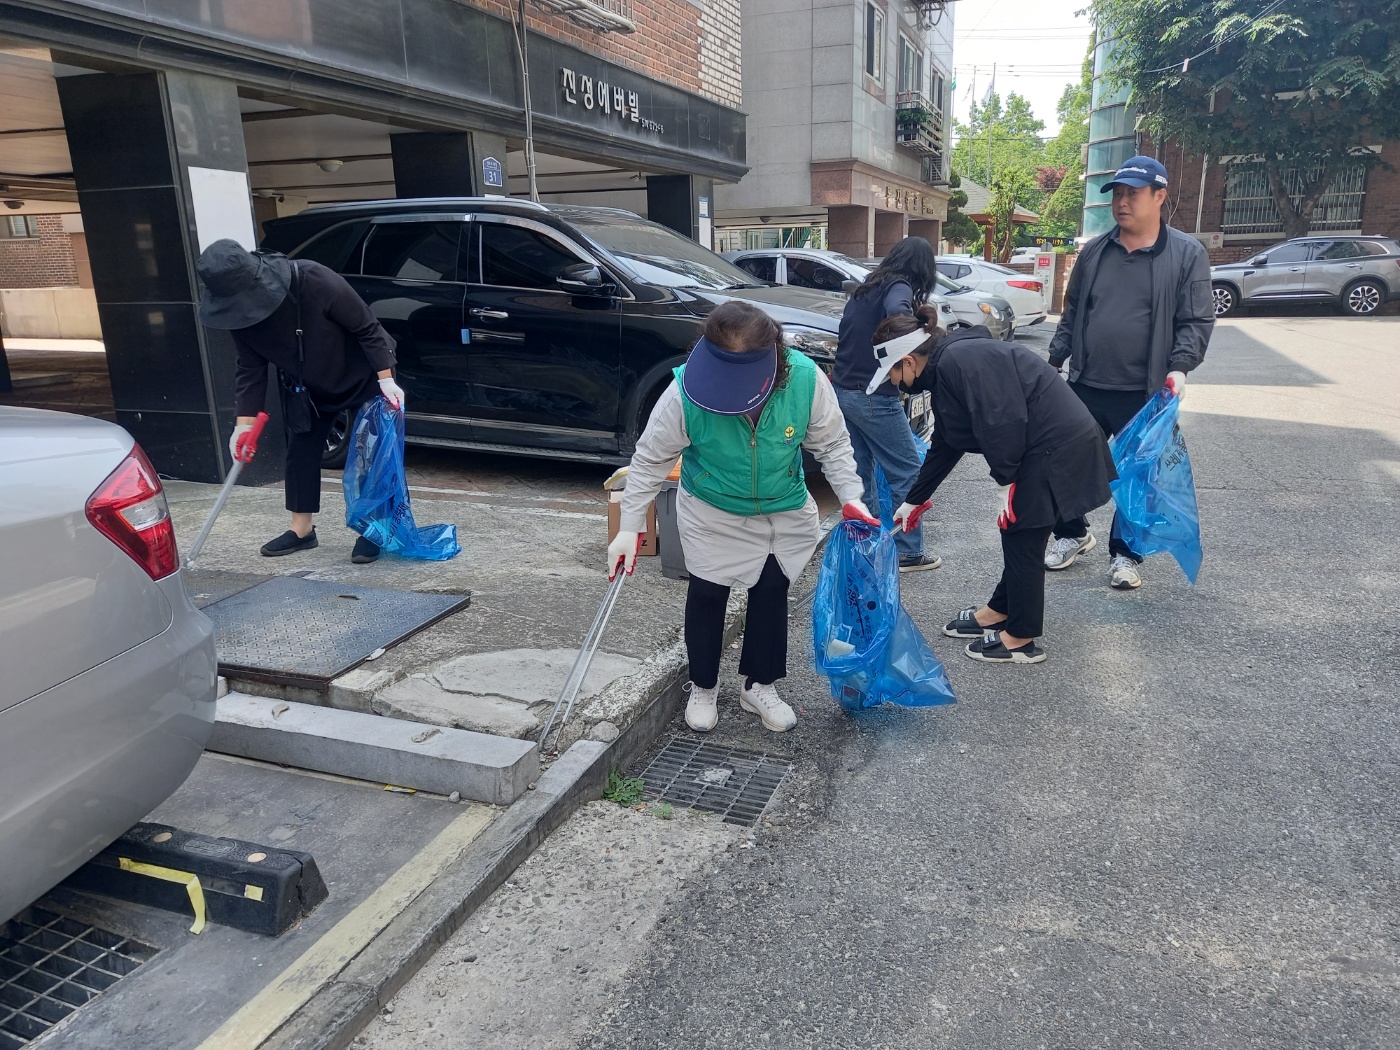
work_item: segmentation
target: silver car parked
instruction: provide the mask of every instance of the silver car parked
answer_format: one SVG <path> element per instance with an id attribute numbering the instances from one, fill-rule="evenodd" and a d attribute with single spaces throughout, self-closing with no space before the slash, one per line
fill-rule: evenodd
<path id="1" fill-rule="evenodd" d="M 858 260 L 834 251 L 818 249 L 774 248 L 725 252 L 723 257 L 759 279 L 773 283 L 842 293 L 849 282 L 862 283 L 878 264 L 878 260 Z M 1008 340 L 1014 337 L 1014 313 L 1005 300 L 993 295 L 985 295 L 939 273 L 935 292 L 930 298 L 938 306 L 944 329 L 985 325 L 994 337 Z"/>
<path id="2" fill-rule="evenodd" d="M 193 768 L 213 726 L 217 681 L 212 626 L 192 605 L 183 587 L 173 529 L 163 489 L 148 459 L 124 429 L 98 419 L 0 406 L 0 539 L 6 552 L 0 560 L 0 888 L 0 922 L 10 918 L 104 848 L 173 793 Z"/>
<path id="3" fill-rule="evenodd" d="M 1274 245 L 1240 262 L 1214 266 L 1211 270 L 1214 306 L 1217 317 L 1229 314 L 1245 304 L 1273 301 L 1333 301 L 1342 312 L 1357 316 L 1373 315 L 1387 300 L 1400 297 L 1400 243 L 1393 238 L 1319 235 L 1288 240 Z"/>

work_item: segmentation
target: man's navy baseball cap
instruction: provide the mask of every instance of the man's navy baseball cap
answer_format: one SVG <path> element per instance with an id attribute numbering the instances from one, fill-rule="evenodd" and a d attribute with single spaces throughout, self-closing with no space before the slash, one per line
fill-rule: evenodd
<path id="1" fill-rule="evenodd" d="M 1102 187 L 1102 192 L 1111 192 L 1115 185 L 1138 187 L 1150 186 L 1154 188 L 1166 188 L 1168 184 L 1167 172 L 1164 166 L 1154 158 L 1143 156 L 1136 156 L 1126 160 L 1116 173 L 1113 179 Z"/>
<path id="2" fill-rule="evenodd" d="M 692 351 L 682 371 L 682 391 L 689 400 L 701 409 L 722 415 L 741 415 L 760 407 L 772 391 L 777 371 L 776 349 L 773 345 L 748 351 L 736 352 L 722 349 L 703 336 Z"/>

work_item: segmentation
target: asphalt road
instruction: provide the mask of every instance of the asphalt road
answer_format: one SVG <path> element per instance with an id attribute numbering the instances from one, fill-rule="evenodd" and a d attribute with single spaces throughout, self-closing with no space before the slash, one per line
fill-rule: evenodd
<path id="1" fill-rule="evenodd" d="M 1188 388 L 1184 426 L 1198 483 L 1207 561 L 1194 589 L 1162 555 L 1148 561 L 1139 593 L 1109 592 L 1104 549 L 1050 581 L 1045 665 L 989 668 L 967 660 L 936 626 L 989 591 L 997 569 L 992 484 L 981 465 L 967 459 L 936 500 L 933 546 L 945 567 L 904 581 L 904 602 L 947 665 L 961 702 L 954 708 L 842 715 L 810 669 L 808 620 L 795 619 L 787 695 L 804 707 L 798 730 L 781 738 L 756 729 L 727 691 L 717 739 L 789 755 L 796 765 L 753 849 L 729 851 L 709 878 L 678 893 L 584 1048 L 761 1047 L 1394 1047 L 1400 1044 L 1400 895 L 1394 791 L 1400 733 L 1394 686 L 1400 577 L 1392 557 L 1400 476 L 1400 318 L 1275 317 L 1224 322 Z"/>

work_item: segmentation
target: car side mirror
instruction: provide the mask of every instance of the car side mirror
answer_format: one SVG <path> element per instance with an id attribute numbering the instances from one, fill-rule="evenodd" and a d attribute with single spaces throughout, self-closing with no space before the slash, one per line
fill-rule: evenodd
<path id="1" fill-rule="evenodd" d="M 852 279 L 847 279 L 842 282 L 841 287 L 842 292 L 848 295 L 853 295 L 860 283 Z"/>
<path id="2" fill-rule="evenodd" d="M 601 270 L 596 264 L 578 263 L 566 266 L 556 279 L 556 283 L 564 290 L 577 294 L 589 295 L 606 294 L 611 291 L 611 286 L 605 283 Z"/>
<path id="3" fill-rule="evenodd" d="M 1266 266 L 1268 263 L 1268 257 L 1265 255 L 1259 255 L 1249 260 L 1247 265 L 1260 266 Z"/>

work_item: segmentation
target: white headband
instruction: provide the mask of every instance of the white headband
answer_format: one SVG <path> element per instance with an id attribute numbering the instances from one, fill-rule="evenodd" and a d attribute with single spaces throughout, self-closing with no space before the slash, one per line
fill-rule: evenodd
<path id="1" fill-rule="evenodd" d="M 921 346 L 931 338 L 931 334 L 921 328 L 873 347 L 877 365 L 876 371 L 867 388 L 867 394 L 873 394 L 878 387 L 884 383 L 895 364 Z"/>

